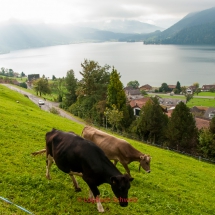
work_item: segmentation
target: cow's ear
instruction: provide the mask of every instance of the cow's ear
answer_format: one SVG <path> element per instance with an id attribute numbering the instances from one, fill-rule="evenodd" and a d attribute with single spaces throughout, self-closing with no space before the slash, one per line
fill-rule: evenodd
<path id="1" fill-rule="evenodd" d="M 117 178 L 114 176 L 109 179 L 111 179 L 111 183 L 114 184 L 118 183 L 117 182 Z"/>
<path id="2" fill-rule="evenodd" d="M 130 177 L 129 180 L 130 182 L 134 180 L 134 178 Z"/>
<path id="3" fill-rule="evenodd" d="M 144 154 L 143 156 L 142 154 L 140 157 L 141 160 L 144 160 L 145 158 Z"/>
<path id="4" fill-rule="evenodd" d="M 129 174 L 125 173 L 127 174 L 124 174 L 124 177 L 128 178 L 129 181 L 133 181 L 134 177 L 133 179 Z"/>

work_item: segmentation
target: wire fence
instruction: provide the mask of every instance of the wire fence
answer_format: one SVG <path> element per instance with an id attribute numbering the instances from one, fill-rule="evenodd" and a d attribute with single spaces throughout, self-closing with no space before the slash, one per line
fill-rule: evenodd
<path id="1" fill-rule="evenodd" d="M 182 154 L 187 156 L 192 157 L 200 161 L 202 161 L 210 163 L 215 164 L 215 160 L 209 159 L 199 155 L 195 155 L 188 153 L 184 151 L 182 151 L 169 147 L 164 146 L 162 145 L 147 141 L 145 141 L 141 139 L 136 136 L 131 136 L 133 135 L 123 132 L 119 132 L 113 131 L 105 127 L 102 127 L 105 129 L 110 131 L 111 132 L 116 134 L 130 139 L 139 141 L 139 142 L 143 143 L 160 148 L 167 150 L 173 151 L 177 153 Z"/>

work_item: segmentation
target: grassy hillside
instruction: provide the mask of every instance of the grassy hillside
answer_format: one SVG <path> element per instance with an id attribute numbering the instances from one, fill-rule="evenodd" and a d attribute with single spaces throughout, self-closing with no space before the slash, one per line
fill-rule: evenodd
<path id="1" fill-rule="evenodd" d="M 75 193 L 70 177 L 62 172 L 54 164 L 51 171 L 52 180 L 48 181 L 45 177 L 45 156 L 41 155 L 36 157 L 31 156 L 31 152 L 44 148 L 45 144 L 44 137 L 46 132 L 50 131 L 53 127 L 67 131 L 73 131 L 80 134 L 83 128 L 83 126 L 61 117 L 42 111 L 27 98 L 5 87 L 0 85 L 0 156 L 1 160 L 0 165 L 0 195 L 36 214 L 97 214 L 96 204 L 90 203 L 85 203 L 83 200 L 88 197 L 88 188 L 84 181 L 80 178 L 76 177 L 82 189 L 81 193 Z M 135 178 L 131 185 L 128 198 L 137 200 L 137 202 L 129 203 L 128 207 L 122 208 L 113 200 L 114 196 L 109 185 L 105 184 L 99 187 L 103 201 L 110 197 L 110 201 L 102 204 L 107 214 L 115 215 L 122 214 L 151 214 L 155 215 L 172 214 L 185 215 L 198 214 L 214 214 L 215 208 L 215 166 L 211 164 L 206 163 L 169 151 L 164 150 L 135 141 L 129 140 L 132 145 L 144 153 L 152 155 L 151 173 L 147 174 L 142 170 L 138 173 L 138 163 L 134 162 L 129 165 L 133 177 Z M 0 199 L 0 214 L 26 214 L 16 207 L 5 202 Z M 119 163 L 117 166 L 123 174 L 125 171 Z"/>

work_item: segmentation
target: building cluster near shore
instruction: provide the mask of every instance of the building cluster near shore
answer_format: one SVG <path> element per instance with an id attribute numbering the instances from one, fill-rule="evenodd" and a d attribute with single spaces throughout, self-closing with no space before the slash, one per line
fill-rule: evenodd
<path id="1" fill-rule="evenodd" d="M 140 92 L 143 90 L 146 92 L 155 92 L 155 88 L 147 84 L 135 89 L 130 86 L 124 88 L 125 93 L 130 105 L 134 111 L 134 115 L 138 117 L 141 109 L 146 103 L 150 98 L 151 97 L 146 97 Z M 196 125 L 198 129 L 207 128 L 209 127 L 210 120 L 212 119 L 215 114 L 215 108 L 207 107 L 195 106 L 190 109 L 191 112 L 194 116 L 196 121 Z M 163 98 L 159 97 L 159 95 L 155 95 L 158 99 L 162 109 L 170 118 L 173 111 L 178 103 L 182 102 L 186 103 L 186 100 L 181 99 Z M 215 85 L 203 85 L 201 89 L 201 91 L 210 91 L 211 89 L 215 89 Z M 195 90 L 195 86 L 189 86 L 191 87 L 187 87 L 186 91 L 188 94 L 192 94 Z M 172 92 L 176 87 L 176 85 L 168 85 Z M 170 95 L 174 95 L 171 92 Z"/>

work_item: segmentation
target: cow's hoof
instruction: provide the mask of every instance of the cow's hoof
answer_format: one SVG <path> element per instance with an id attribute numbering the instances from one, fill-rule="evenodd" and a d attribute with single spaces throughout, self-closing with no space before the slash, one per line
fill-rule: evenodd
<path id="1" fill-rule="evenodd" d="M 81 192 L 81 188 L 75 188 L 75 192 Z"/>

